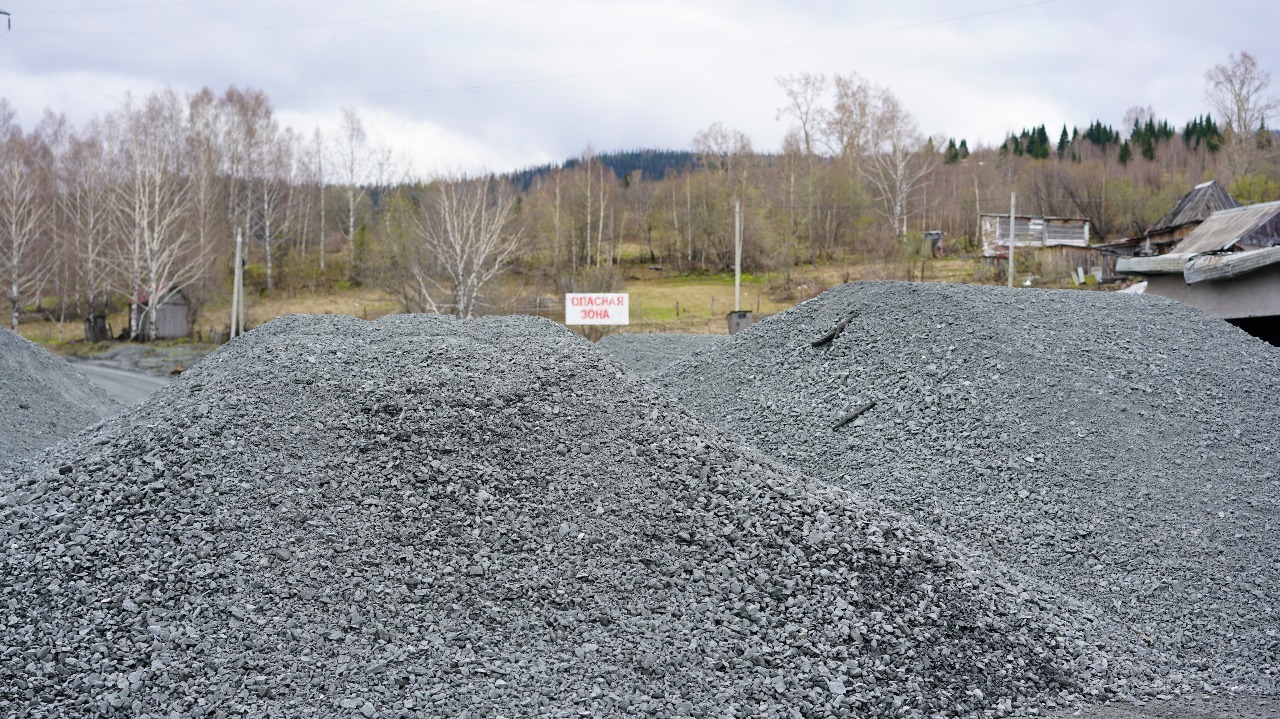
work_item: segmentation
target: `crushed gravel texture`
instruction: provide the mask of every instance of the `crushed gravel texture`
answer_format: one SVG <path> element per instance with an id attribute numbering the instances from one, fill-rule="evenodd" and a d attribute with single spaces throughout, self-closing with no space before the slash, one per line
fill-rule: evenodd
<path id="1" fill-rule="evenodd" d="M 648 376 L 695 351 L 706 347 L 725 337 L 719 335 L 664 333 L 622 333 L 604 336 L 597 344 L 598 348 L 642 377 Z"/>
<path id="2" fill-rule="evenodd" d="M 69 435 L 121 410 L 123 406 L 69 363 L 9 330 L 0 329 L 0 466 L 25 459 Z"/>
<path id="3" fill-rule="evenodd" d="M 1000 716 L 1088 700 L 1171 691 L 1162 660 L 1074 602 L 848 490 L 805 479 L 752 450 L 734 445 L 582 340 L 545 320 L 390 317 L 371 323 L 341 316 L 278 319 L 231 343 L 134 408 L 44 455 L 45 465 L 0 477 L 0 606 L 7 607 L 0 658 L 0 716 L 543 717 L 612 716 Z"/>
<path id="4" fill-rule="evenodd" d="M 841 286 L 668 367 L 654 380 L 696 413 L 808 474 L 868 496 L 1089 602 L 1154 647 L 1174 653 L 1181 664 L 1167 675 L 1186 692 L 1196 688 L 1187 670 L 1209 671 L 1216 685 L 1276 694 L 1280 662 L 1280 456 L 1275 428 L 1280 426 L 1280 350 L 1169 299 L 1142 295 L 876 282 Z"/>

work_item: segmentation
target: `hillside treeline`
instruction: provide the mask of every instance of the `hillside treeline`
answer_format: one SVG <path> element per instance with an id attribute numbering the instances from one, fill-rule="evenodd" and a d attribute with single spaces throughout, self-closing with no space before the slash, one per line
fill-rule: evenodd
<path id="1" fill-rule="evenodd" d="M 366 284 L 393 292 L 407 308 L 460 314 L 521 309 L 529 298 L 569 290 L 606 290 L 618 286 L 624 262 L 689 272 L 718 271 L 733 267 L 735 206 L 740 207 L 745 270 L 786 271 L 800 264 L 830 261 L 892 263 L 920 246 L 910 240 L 924 230 L 945 231 L 948 252 L 974 252 L 979 213 L 1008 213 L 1010 193 L 1017 192 L 1019 213 L 1089 218 L 1095 242 L 1140 234 L 1201 180 L 1217 179 L 1244 203 L 1280 199 L 1280 161 L 1266 118 L 1277 105 L 1264 95 L 1269 79 L 1246 52 L 1205 75 L 1209 99 L 1218 83 L 1252 78 L 1254 90 L 1179 124 L 1157 117 L 1150 108 L 1135 107 L 1118 130 L 1099 121 L 1054 132 L 1042 125 L 1014 132 L 999 146 L 971 146 L 964 138 L 926 137 L 892 92 L 857 75 L 779 77 L 786 101 L 777 114 L 790 128 L 780 148 L 756 148 L 747 134 L 717 122 L 691 137 L 691 151 L 586 152 L 564 163 L 500 176 L 406 178 L 393 153 L 367 138 L 356 111 L 344 110 L 341 130 L 332 137 L 281 126 L 265 93 L 237 88 L 184 95 L 168 90 L 125 100 L 119 108 L 78 128 L 51 110 L 29 132 L 16 123 L 14 109 L 0 99 L 0 266 L 12 327 L 28 312 L 65 320 L 118 310 L 140 291 L 151 297 L 180 286 L 197 307 L 225 300 L 230 290 L 236 236 L 243 238 L 250 291 L 267 292 Z"/>

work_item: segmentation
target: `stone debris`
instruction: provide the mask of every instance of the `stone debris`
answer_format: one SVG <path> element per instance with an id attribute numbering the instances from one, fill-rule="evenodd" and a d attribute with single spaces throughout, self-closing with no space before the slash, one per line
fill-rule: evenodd
<path id="1" fill-rule="evenodd" d="M 427 316 L 392 316 L 372 323 L 339 316 L 284 317 L 235 340 L 135 407 L 46 452 L 37 463 L 0 474 L 0 606 L 6 607 L 0 654 L 0 716 L 267 717 L 889 716 L 987 717 L 1023 714 L 1095 700 L 1175 690 L 1159 651 L 1072 599 L 851 491 L 806 477 L 760 453 L 735 444 L 578 337 L 542 319 L 490 318 L 466 322 Z M 896 403 L 886 398 L 849 429 Z"/>
<path id="2" fill-rule="evenodd" d="M 71 364 L 7 329 L 0 329 L 0 466 L 26 459 L 67 436 L 121 410 L 124 406 L 93 383 Z"/>
<path id="3" fill-rule="evenodd" d="M 1165 672 L 1185 691 L 1199 688 L 1186 672 L 1208 672 L 1216 685 L 1275 693 L 1280 665 L 1280 425 L 1280 350 L 1178 303 L 1154 296 L 973 286 L 871 282 L 840 286 L 665 369 L 653 379 L 694 413 L 793 467 L 891 507 L 1000 561 L 1078 596 L 1150 646 L 1173 654 L 1179 662 Z M 843 427 L 831 428 L 861 406 L 870 409 Z M 834 326 L 843 330 L 819 344 Z"/>
<path id="4" fill-rule="evenodd" d="M 651 375 L 679 359 L 713 345 L 719 340 L 724 339 L 724 335 L 661 333 L 622 333 L 605 336 L 596 344 L 597 348 L 623 364 L 642 377 Z"/>

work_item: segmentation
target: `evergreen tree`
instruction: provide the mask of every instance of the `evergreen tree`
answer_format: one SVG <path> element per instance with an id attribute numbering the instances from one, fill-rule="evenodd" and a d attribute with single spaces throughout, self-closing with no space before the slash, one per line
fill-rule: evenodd
<path id="1" fill-rule="evenodd" d="M 966 139 L 962 139 L 958 147 L 960 159 L 967 159 L 970 154 Z"/>
<path id="2" fill-rule="evenodd" d="M 1118 159 L 1121 165 L 1127 165 L 1132 158 L 1132 150 L 1129 141 L 1126 140 L 1120 144 Z"/>
<path id="3" fill-rule="evenodd" d="M 1066 125 L 1064 123 L 1057 146 L 1057 156 L 1059 160 L 1063 159 L 1066 150 L 1070 143 L 1070 139 L 1068 134 Z"/>
<path id="4" fill-rule="evenodd" d="M 1183 141 L 1189 149 L 1198 150 L 1202 145 L 1211 153 L 1216 153 L 1221 147 L 1223 140 L 1222 134 L 1216 122 L 1212 119 L 1211 115 L 1206 113 L 1203 117 L 1196 117 L 1183 128 Z"/>
<path id="5" fill-rule="evenodd" d="M 959 150 L 954 139 L 952 137 L 949 141 L 944 153 L 944 163 L 949 165 L 951 164 L 955 164 L 960 160 Z"/>
<path id="6" fill-rule="evenodd" d="M 1084 138 L 1096 146 L 1105 151 L 1108 145 L 1120 143 L 1120 138 L 1119 133 L 1109 126 L 1105 125 L 1099 121 L 1095 120 L 1087 129 L 1083 135 Z"/>
<path id="7" fill-rule="evenodd" d="M 1043 124 L 1033 130 L 1030 146 L 1030 153 L 1032 157 L 1039 159 L 1047 159 L 1050 154 L 1050 143 L 1045 126 Z"/>

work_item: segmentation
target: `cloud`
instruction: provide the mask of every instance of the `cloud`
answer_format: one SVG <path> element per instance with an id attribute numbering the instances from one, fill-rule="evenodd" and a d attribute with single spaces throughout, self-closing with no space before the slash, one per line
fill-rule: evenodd
<path id="1" fill-rule="evenodd" d="M 302 132 L 335 126 L 340 107 L 357 106 L 372 130 L 423 174 L 446 168 L 512 169 L 575 156 L 589 145 L 598 151 L 644 147 L 687 148 L 695 132 L 717 122 L 748 133 L 758 150 L 777 150 L 788 127 L 774 117 L 784 98 L 774 78 L 791 73 L 857 73 L 894 91 L 925 132 L 994 144 L 1009 131 L 1034 126 L 1088 125 L 1094 118 L 1118 126 L 1128 106 L 1148 105 L 1177 125 L 1204 111 L 1203 72 L 1232 52 L 1254 51 L 1265 69 L 1280 67 L 1280 47 L 1271 41 L 1270 29 L 1280 23 L 1280 4 L 1252 0 L 1225 14 L 1187 3 L 1138 4 L 1091 0 L 1020 3 L 995 0 L 914 0 L 910 3 L 788 2 L 784 0 L 651 0 L 629 4 L 590 0 L 479 0 L 429 6 L 407 0 L 361 5 L 293 0 L 237 6 L 199 1 L 112 12 L 60 11 L 39 0 L 8 0 L 16 30 L 0 38 L 0 90 L 19 110 L 24 123 L 35 122 L 45 106 L 68 112 L 74 122 L 117 108 L 126 89 L 138 96 L 166 86 L 188 93 L 207 86 L 219 94 L 230 84 L 261 89 L 271 97 L 279 115 Z"/>

